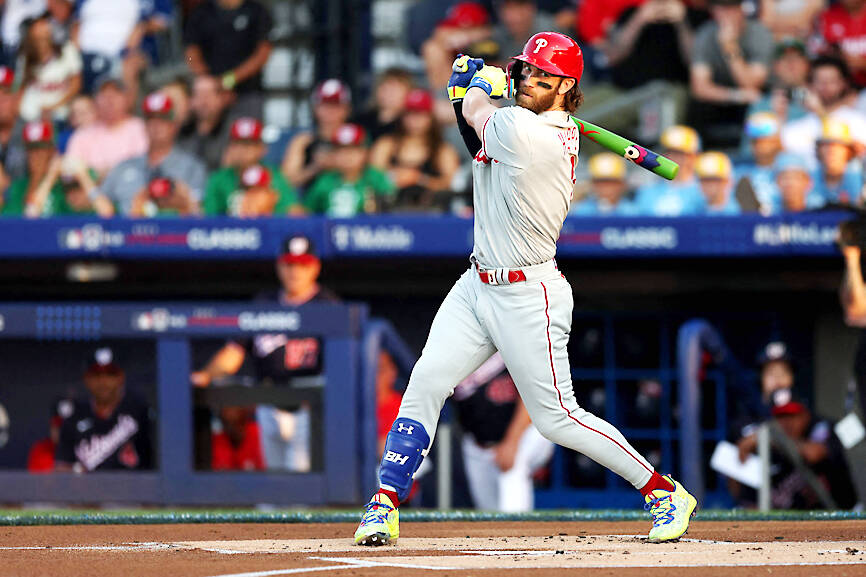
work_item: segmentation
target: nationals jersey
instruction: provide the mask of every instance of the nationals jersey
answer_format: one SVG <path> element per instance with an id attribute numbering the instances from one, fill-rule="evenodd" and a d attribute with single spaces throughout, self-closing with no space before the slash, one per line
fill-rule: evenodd
<path id="1" fill-rule="evenodd" d="M 511 106 L 496 110 L 485 123 L 482 130 L 482 147 L 473 161 L 473 198 L 475 214 L 473 258 L 483 268 L 516 268 L 539 264 L 554 258 L 557 240 L 570 206 L 574 184 L 574 170 L 578 160 L 579 130 L 565 111 L 548 111 L 538 115 L 526 108 Z"/>

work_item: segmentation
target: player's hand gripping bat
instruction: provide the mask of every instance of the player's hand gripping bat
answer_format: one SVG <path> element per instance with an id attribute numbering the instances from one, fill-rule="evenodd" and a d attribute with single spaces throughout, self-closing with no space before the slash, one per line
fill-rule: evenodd
<path id="1" fill-rule="evenodd" d="M 575 117 L 571 116 L 571 120 L 577 125 L 581 134 L 611 151 L 658 175 L 670 180 L 674 179 L 679 168 L 678 164 L 665 157 L 626 139 L 608 130 Z"/>

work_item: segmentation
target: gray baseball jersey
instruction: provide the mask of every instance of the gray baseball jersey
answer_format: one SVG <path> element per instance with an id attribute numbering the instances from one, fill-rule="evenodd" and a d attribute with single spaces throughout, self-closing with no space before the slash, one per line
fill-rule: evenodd
<path id="1" fill-rule="evenodd" d="M 474 257 L 483 268 L 516 268 L 538 264 L 554 258 L 557 239 L 570 206 L 579 146 L 579 130 L 563 111 L 549 111 L 538 115 L 523 107 L 511 106 L 495 111 L 485 123 L 482 132 L 482 149 L 473 161 L 473 176 L 475 216 L 474 233 Z"/>

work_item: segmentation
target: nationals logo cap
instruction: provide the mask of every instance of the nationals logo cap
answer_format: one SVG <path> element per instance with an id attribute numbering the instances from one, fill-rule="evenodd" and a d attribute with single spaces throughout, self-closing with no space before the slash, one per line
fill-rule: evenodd
<path id="1" fill-rule="evenodd" d="M 279 258 L 279 262 L 290 264 L 311 264 L 319 261 L 314 245 L 309 237 L 302 235 L 294 235 L 284 240 Z"/>
<path id="2" fill-rule="evenodd" d="M 230 140 L 235 141 L 261 142 L 263 126 L 259 120 L 252 117 L 241 117 L 234 121 L 231 127 L 230 134 Z"/>
<path id="3" fill-rule="evenodd" d="M 347 123 L 339 127 L 335 133 L 333 140 L 333 144 L 339 146 L 364 146 L 366 139 L 366 135 L 364 130 L 359 124 Z"/>
<path id="4" fill-rule="evenodd" d="M 324 81 L 317 85 L 313 93 L 313 101 L 316 105 L 324 103 L 346 105 L 351 103 L 351 92 L 348 86 L 340 80 L 332 78 Z"/>
<path id="5" fill-rule="evenodd" d="M 143 111 L 145 116 L 149 118 L 161 118 L 171 120 L 174 116 L 174 112 L 173 103 L 170 97 L 161 92 L 155 92 L 146 97 L 143 104 Z"/>
<path id="6" fill-rule="evenodd" d="M 256 188 L 268 188 L 271 183 L 271 175 L 268 169 L 260 165 L 253 165 L 244 170 L 241 177 L 241 184 L 245 189 Z"/>
<path id="7" fill-rule="evenodd" d="M 15 77 L 14 72 L 11 68 L 4 66 L 0 66 L 0 89 L 10 90 L 13 86 Z"/>
<path id="8" fill-rule="evenodd" d="M 54 130 L 53 126 L 50 122 L 42 121 L 34 121 L 26 124 L 22 130 L 22 134 L 25 147 L 29 148 L 54 147 Z"/>

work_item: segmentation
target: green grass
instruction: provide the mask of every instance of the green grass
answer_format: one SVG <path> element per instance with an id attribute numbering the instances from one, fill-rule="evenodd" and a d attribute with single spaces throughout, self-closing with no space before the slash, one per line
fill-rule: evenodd
<path id="1" fill-rule="evenodd" d="M 146 509 L 135 510 L 0 510 L 0 526 L 120 524 L 245 523 L 356 523 L 360 515 L 359 509 L 345 510 L 301 510 L 293 509 L 266 511 L 247 509 Z M 407 510 L 401 511 L 401 520 L 409 522 L 466 521 L 623 521 L 648 520 L 648 514 L 639 510 L 545 510 L 528 513 L 511 514 L 465 510 Z M 765 512 L 738 510 L 702 510 L 696 518 L 701 521 L 740 521 L 859 520 L 866 519 L 866 512 L 836 511 L 775 511 Z"/>

